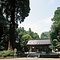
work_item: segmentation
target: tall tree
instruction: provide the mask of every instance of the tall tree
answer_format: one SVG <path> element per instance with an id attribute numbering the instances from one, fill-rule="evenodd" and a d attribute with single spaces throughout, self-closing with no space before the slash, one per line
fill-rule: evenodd
<path id="1" fill-rule="evenodd" d="M 45 38 L 49 39 L 50 37 L 50 32 L 42 32 L 41 37 L 41 39 L 47 39 Z"/>
<path id="2" fill-rule="evenodd" d="M 59 42 L 60 40 L 60 7 L 58 7 L 56 11 L 55 9 L 54 17 L 52 19 L 53 23 L 51 29 L 51 39 L 53 40 L 54 39 L 58 39 Z"/>
<path id="3" fill-rule="evenodd" d="M 24 21 L 25 17 L 27 17 L 30 10 L 29 4 L 29 0 L 0 0 L 0 6 L 2 10 L 3 14 L 4 16 L 5 14 L 5 18 L 8 20 L 9 20 L 10 24 L 10 38 L 8 42 L 9 42 L 8 49 L 10 49 L 14 48 L 14 44 L 13 44 L 15 41 L 15 30 L 16 26 L 15 28 L 17 21 L 20 21 L 20 23 Z M 10 21 L 9 19 L 10 18 Z"/>
<path id="4" fill-rule="evenodd" d="M 32 38 L 33 39 L 39 39 L 39 35 L 35 32 L 32 31 L 30 27 L 28 32 L 27 30 L 27 32 Z"/>
<path id="5" fill-rule="evenodd" d="M 0 50 L 7 49 L 7 34 L 8 36 L 7 32 L 8 28 L 7 30 L 8 26 L 7 28 L 8 22 L 4 17 L 2 13 L 2 10 L 0 6 Z"/>

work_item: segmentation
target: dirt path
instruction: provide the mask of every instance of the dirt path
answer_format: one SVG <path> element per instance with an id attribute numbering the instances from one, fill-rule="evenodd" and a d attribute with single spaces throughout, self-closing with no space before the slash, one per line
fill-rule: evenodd
<path id="1" fill-rule="evenodd" d="M 13 58 L 11 59 L 0 59 L 1 60 L 60 60 L 60 58 Z"/>

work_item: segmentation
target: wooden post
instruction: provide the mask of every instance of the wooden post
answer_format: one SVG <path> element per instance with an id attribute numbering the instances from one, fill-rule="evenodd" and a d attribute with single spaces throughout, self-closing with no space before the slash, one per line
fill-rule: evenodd
<path id="1" fill-rule="evenodd" d="M 38 50 L 37 48 L 37 52 L 40 52 Z"/>
<path id="2" fill-rule="evenodd" d="M 29 52 L 32 52 L 32 47 L 30 45 L 30 49 Z"/>

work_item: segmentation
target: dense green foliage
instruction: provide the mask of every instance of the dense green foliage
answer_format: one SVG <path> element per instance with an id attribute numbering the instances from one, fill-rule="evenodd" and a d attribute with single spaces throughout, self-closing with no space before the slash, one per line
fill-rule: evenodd
<path id="1" fill-rule="evenodd" d="M 0 0 L 0 3 L 1 5 L 0 5 L 1 10 L 4 10 L 1 12 L 7 16 L 5 18 L 7 18 L 8 19 L 9 17 L 12 17 L 13 14 L 15 15 L 13 17 L 15 20 L 19 20 L 21 23 L 25 19 L 25 17 L 27 17 L 30 9 L 30 7 L 29 7 L 29 0 Z M 11 19 L 13 19 L 11 18 Z M 16 19 L 15 19 L 16 18 Z"/>
<path id="2" fill-rule="evenodd" d="M 24 51 L 27 51 L 29 49 L 27 48 L 27 43 L 29 39 L 39 39 L 39 35 L 36 33 L 32 31 L 30 27 L 28 31 L 25 30 L 24 27 L 21 27 L 17 29 L 17 32 L 18 32 L 18 39 L 17 39 L 17 42 L 20 44 L 20 48 L 25 50 Z M 22 51 L 23 51 L 23 50 Z"/>
<path id="3" fill-rule="evenodd" d="M 13 50 L 8 50 L 10 51 L 7 50 L 3 50 L 5 51 L 0 51 L 0 57 L 4 58 L 5 57 L 9 56 L 13 56 L 14 54 Z"/>
<path id="4" fill-rule="evenodd" d="M 4 15 L 5 19 L 6 22 L 6 20 L 9 21 L 9 36 L 8 45 L 8 49 L 16 48 L 14 47 L 16 46 L 12 43 L 15 43 L 16 35 L 15 37 L 16 33 L 16 30 L 14 30 L 18 27 L 17 24 L 18 26 L 18 21 L 20 21 L 20 23 L 24 21 L 25 17 L 27 17 L 29 14 L 30 9 L 29 4 L 29 0 L 0 0 L 0 13 L 1 11 L 0 15 Z M 9 18 L 10 18 L 10 19 L 9 20 Z"/>
<path id="5" fill-rule="evenodd" d="M 60 7 L 58 7 L 54 14 L 54 17 L 52 18 L 53 24 L 51 28 L 51 39 L 53 40 L 54 39 L 58 39 L 56 40 L 60 41 Z"/>
<path id="6" fill-rule="evenodd" d="M 50 32 L 44 32 L 42 33 L 40 38 L 43 39 L 49 39 L 50 37 Z"/>
<path id="7" fill-rule="evenodd" d="M 56 51 L 56 48 L 54 47 L 59 46 L 60 46 L 60 7 L 58 7 L 56 11 L 55 9 L 54 17 L 52 19 L 53 23 L 51 27 L 50 37 L 51 39 L 52 45 L 51 46 L 54 51 Z M 57 47 L 57 48 L 58 48 L 59 47 Z"/>
<path id="8" fill-rule="evenodd" d="M 15 41 L 15 48 L 17 48 L 17 50 L 21 51 L 28 51 L 27 44 L 28 40 L 31 39 L 39 39 L 39 35 L 35 32 L 32 31 L 30 27 L 28 31 L 27 31 L 23 28 L 25 27 L 20 27 L 16 29 L 16 31 L 18 35 Z M 8 45 L 8 38 L 7 37 L 9 36 L 5 35 L 6 37 L 7 38 L 3 37 L 5 38 L 1 40 L 4 42 L 1 43 L 0 41 L 0 50 L 6 50 Z M 7 32 L 6 34 L 8 34 Z M 6 31 L 7 31 L 7 30 L 6 29 Z M 13 44 L 14 44 L 14 43 L 13 42 Z M 2 44 L 2 45 L 1 46 L 1 44 Z M 25 50 L 23 50 L 23 49 L 24 49 Z"/>
<path id="9" fill-rule="evenodd" d="M 5 19 L 1 13 L 2 13 L 0 8 L 0 50 L 7 49 L 7 42 L 8 36 L 9 26 L 9 22 Z"/>
<path id="10" fill-rule="evenodd" d="M 58 45 L 58 43 L 57 39 L 54 39 L 52 43 L 54 46 Z"/>

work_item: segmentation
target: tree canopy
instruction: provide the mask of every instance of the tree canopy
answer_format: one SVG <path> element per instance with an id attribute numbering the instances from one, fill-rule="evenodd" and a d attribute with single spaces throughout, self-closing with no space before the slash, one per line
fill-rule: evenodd
<path id="1" fill-rule="evenodd" d="M 50 32 L 42 32 L 41 37 L 41 39 L 49 39 L 50 37 Z"/>
<path id="2" fill-rule="evenodd" d="M 51 39 L 53 40 L 54 39 L 58 39 L 59 42 L 60 40 L 60 7 L 58 7 L 56 11 L 55 9 L 54 17 L 52 19 L 53 23 L 51 29 Z"/>
<path id="3" fill-rule="evenodd" d="M 14 48 L 13 42 L 14 44 L 15 42 L 15 38 L 16 40 L 15 34 L 15 30 L 17 27 L 15 26 L 19 23 L 17 22 L 20 21 L 20 23 L 24 21 L 25 17 L 27 17 L 29 14 L 30 8 L 29 4 L 29 0 L 0 0 L 0 8 L 2 13 L 0 14 L 4 16 L 6 20 L 4 21 L 8 20 L 6 21 L 9 21 L 9 26 L 10 30 L 9 28 L 10 34 L 9 32 L 10 37 L 8 43 L 9 43 L 8 46 L 9 46 L 8 49 Z"/>
<path id="4" fill-rule="evenodd" d="M 25 27 L 20 27 L 16 29 L 18 34 L 18 39 L 16 40 L 19 45 L 18 48 L 19 48 L 20 45 L 21 50 L 23 48 L 27 48 L 25 49 L 23 50 L 27 51 L 25 50 L 28 49 L 27 46 L 27 44 L 28 40 L 33 39 L 39 39 L 39 35 L 35 32 L 32 31 L 30 27 L 28 31 L 27 31 L 23 28 Z M 16 44 L 16 46 L 17 46 L 17 45 Z"/>
<path id="5" fill-rule="evenodd" d="M 21 23 L 24 20 L 24 18 L 27 17 L 30 10 L 30 7 L 29 7 L 29 0 L 0 0 L 1 8 L 3 11 L 2 10 L 3 14 L 5 14 L 6 16 L 5 18 L 8 18 L 11 17 L 13 14 L 12 14 L 12 10 L 14 12 L 14 17 L 13 17 L 15 20 L 20 20 Z M 14 17 L 15 17 L 15 18 Z"/>

